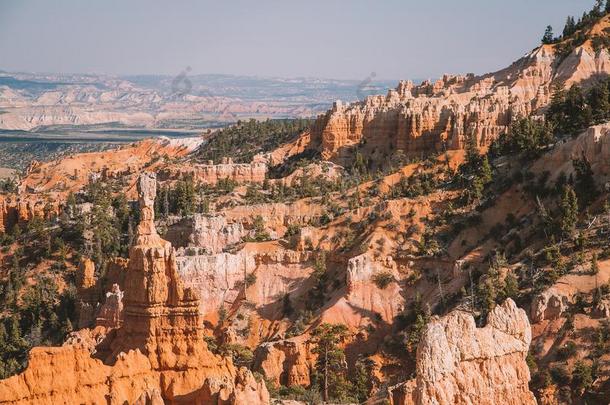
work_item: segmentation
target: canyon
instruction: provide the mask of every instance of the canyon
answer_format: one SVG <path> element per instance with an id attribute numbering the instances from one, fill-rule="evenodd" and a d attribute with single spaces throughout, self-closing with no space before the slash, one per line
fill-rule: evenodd
<path id="1" fill-rule="evenodd" d="M 539 46 L 507 68 L 487 75 L 444 76 L 438 82 L 400 82 L 394 91 L 349 104 L 337 102 L 306 129 L 285 142 L 248 155 L 241 148 L 269 134 L 252 123 L 252 133 L 221 131 L 188 138 L 151 138 L 108 151 L 83 153 L 31 164 L 12 190 L 0 193 L 0 277 L 5 317 L 0 324 L 0 346 L 20 332 L 35 343 L 18 369 L 1 363 L 0 403 L 13 404 L 283 404 L 326 403 L 411 404 L 559 404 L 607 403 L 610 399 L 610 319 L 610 124 L 607 117 L 587 123 L 570 134 L 551 129 L 550 137 L 512 151 L 507 146 L 523 117 L 534 141 L 565 93 L 576 90 L 593 117 L 602 107 L 590 107 L 593 91 L 609 106 L 610 53 L 598 43 L 610 33 L 610 15 L 605 14 L 572 36 Z M 112 96 L 42 94 L 43 100 L 68 106 L 86 100 L 116 102 Z M 202 157 L 216 139 L 225 156 L 215 161 Z M 60 330 L 54 347 L 52 336 L 38 331 L 43 327 Z M 285 122 L 266 127 L 271 134 L 283 133 Z M 56 316 L 35 318 L 49 307 Z M 191 114 L 179 100 L 173 108 Z M 152 91 L 147 103 L 159 102 Z M 21 96 L 10 93 L 16 106 Z"/>

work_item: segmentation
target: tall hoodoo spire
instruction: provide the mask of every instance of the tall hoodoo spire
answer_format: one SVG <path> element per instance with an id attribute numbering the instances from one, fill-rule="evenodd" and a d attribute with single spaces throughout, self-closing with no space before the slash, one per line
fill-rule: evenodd
<path id="1" fill-rule="evenodd" d="M 118 331 L 117 344 L 113 349 L 113 355 L 132 349 L 138 349 L 148 356 L 154 368 L 162 369 L 173 368 L 190 368 L 189 364 L 194 358 L 193 353 L 197 351 L 203 338 L 202 323 L 198 308 L 198 299 L 190 289 L 185 289 L 178 274 L 174 250 L 171 244 L 160 237 L 156 230 L 154 222 L 154 203 L 156 191 L 156 176 L 152 173 L 142 173 L 137 184 L 141 218 L 134 243 L 130 248 L 128 272 L 126 279 L 124 302 L 124 326 Z"/>

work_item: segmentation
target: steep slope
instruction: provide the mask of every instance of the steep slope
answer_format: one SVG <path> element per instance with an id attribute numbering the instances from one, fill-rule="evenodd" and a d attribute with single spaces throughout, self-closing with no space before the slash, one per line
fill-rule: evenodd
<path id="1" fill-rule="evenodd" d="M 410 82 L 402 82 L 385 96 L 369 96 L 366 100 L 347 105 L 337 102 L 326 114 L 319 117 L 312 131 L 312 142 L 319 144 L 324 158 L 342 162 L 348 161 L 355 148 L 376 161 L 382 161 L 399 150 L 408 156 L 418 156 L 424 153 L 439 152 L 464 148 L 466 137 L 475 136 L 480 146 L 486 146 L 501 133 L 505 132 L 513 119 L 520 116 L 528 116 L 546 106 L 550 100 L 554 84 L 568 88 L 574 84 L 582 84 L 601 75 L 610 74 L 610 55 L 607 49 L 596 49 L 591 42 L 595 36 L 607 36 L 607 29 L 610 25 L 610 16 L 606 16 L 584 34 L 588 40 L 570 50 L 567 56 L 559 52 L 561 44 L 540 46 L 509 67 L 494 73 L 478 76 L 471 75 L 459 76 L 446 75 L 434 83 L 426 81 L 417 86 Z"/>

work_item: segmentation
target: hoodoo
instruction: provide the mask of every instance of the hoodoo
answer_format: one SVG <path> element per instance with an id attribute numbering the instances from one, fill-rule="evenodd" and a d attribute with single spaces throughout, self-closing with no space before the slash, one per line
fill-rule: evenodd
<path id="1" fill-rule="evenodd" d="M 211 353 L 205 344 L 197 296 L 189 289 L 184 289 L 177 273 L 174 249 L 171 244 L 160 237 L 155 229 L 153 204 L 156 192 L 156 178 L 154 174 L 144 173 L 138 179 L 138 189 L 141 218 L 129 256 L 129 264 L 125 280 L 123 324 L 119 329 L 109 330 L 104 341 L 93 349 L 82 343 L 71 343 L 58 348 L 38 347 L 30 352 L 28 368 L 22 373 L 0 382 L 0 404 L 42 404 L 57 403 L 108 404 L 143 403 L 191 404 L 269 404 L 269 396 L 264 383 L 256 380 L 248 370 L 236 368 L 229 359 L 219 357 Z M 79 338 L 69 342 L 83 342 Z"/>

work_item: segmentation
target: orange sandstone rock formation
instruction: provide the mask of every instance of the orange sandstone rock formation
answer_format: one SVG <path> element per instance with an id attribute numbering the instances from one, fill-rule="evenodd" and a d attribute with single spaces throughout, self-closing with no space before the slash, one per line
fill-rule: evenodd
<path id="1" fill-rule="evenodd" d="M 35 217 L 42 218 L 48 218 L 59 213 L 59 202 L 47 199 L 41 196 L 35 195 L 28 196 L 0 195 L 0 232 L 8 231 L 16 224 L 27 222 Z"/>
<path id="2" fill-rule="evenodd" d="M 482 146 L 487 145 L 508 127 L 512 118 L 531 114 L 546 106 L 550 100 L 553 85 L 560 84 L 567 88 L 574 84 L 581 84 L 600 75 L 610 74 L 610 56 L 605 49 L 597 53 L 589 39 L 563 59 L 554 45 L 544 45 L 536 49 L 507 68 L 497 72 L 476 77 L 472 74 L 461 76 L 446 75 L 435 83 L 427 81 L 417 86 L 410 82 L 402 81 L 385 95 L 369 96 L 366 100 L 348 105 L 338 102 L 325 114 L 319 117 L 312 130 L 311 136 L 312 142 L 321 145 L 322 154 L 327 159 L 341 161 L 349 156 L 348 149 L 359 144 L 362 150 L 380 159 L 397 150 L 402 150 L 405 154 L 418 156 L 423 152 L 450 150 L 463 148 L 466 136 L 474 135 Z M 610 17 L 605 17 L 591 31 L 602 30 L 610 25 Z"/>
<path id="3" fill-rule="evenodd" d="M 266 163 L 257 162 L 237 164 L 239 163 L 233 163 L 231 159 L 225 159 L 219 164 L 214 164 L 212 161 L 207 164 L 191 164 L 187 166 L 176 164 L 170 165 L 161 169 L 158 174 L 160 180 L 175 180 L 182 179 L 186 177 L 192 177 L 194 181 L 214 185 L 220 180 L 225 179 L 230 179 L 240 183 L 252 182 L 253 183 L 262 183 L 265 179 L 268 169 Z"/>
<path id="4" fill-rule="evenodd" d="M 36 348 L 31 351 L 29 365 L 25 372 L 0 382 L 0 404 L 40 404 L 59 403 L 100 404 L 149 403 L 162 400 L 167 404 L 269 404 L 269 396 L 263 381 L 256 381 L 247 369 L 237 369 L 229 359 L 220 358 L 208 351 L 203 339 L 202 323 L 198 309 L 198 299 L 190 289 L 183 288 L 177 273 L 174 250 L 170 243 L 160 238 L 155 229 L 153 203 L 156 190 L 156 179 L 154 175 L 142 174 L 138 182 L 141 219 L 134 244 L 130 250 L 130 260 L 125 280 L 124 305 L 124 321 L 121 327 L 108 334 L 104 342 L 97 346 L 96 358 L 91 357 L 90 350 L 86 345 L 69 344 L 58 348 Z M 83 286 L 91 284 L 86 267 L 83 271 Z"/>
<path id="5" fill-rule="evenodd" d="M 259 370 L 265 375 L 267 379 L 278 385 L 292 386 L 296 385 L 307 386 L 311 383 L 310 375 L 315 365 L 315 356 L 312 354 L 307 341 L 309 335 L 303 335 L 292 338 L 278 341 L 262 343 L 257 349 L 254 364 L 255 370 Z"/>
<path id="6" fill-rule="evenodd" d="M 196 149 L 204 141 L 200 138 L 169 139 L 161 138 L 148 139 L 113 150 L 100 152 L 82 153 L 48 162 L 32 164 L 19 185 L 19 195 L 25 195 L 31 193 L 52 193 L 56 200 L 70 192 L 77 192 L 93 178 L 123 178 L 128 180 L 129 190 L 135 195 L 135 184 L 139 173 L 145 168 L 150 171 L 157 169 L 163 162 L 162 157 L 179 158 L 186 156 Z"/>

